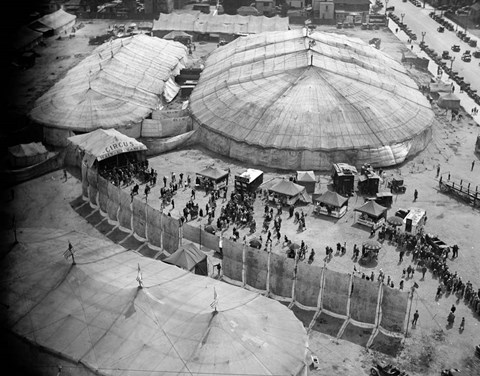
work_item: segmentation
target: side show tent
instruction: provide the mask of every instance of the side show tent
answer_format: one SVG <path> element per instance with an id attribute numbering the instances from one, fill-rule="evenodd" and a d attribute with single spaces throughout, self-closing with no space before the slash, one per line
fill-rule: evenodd
<path id="1" fill-rule="evenodd" d="M 365 204 L 358 208 L 355 208 L 354 211 L 362 213 L 360 217 L 356 219 L 357 223 L 370 227 L 374 227 L 376 229 L 381 226 L 385 222 L 387 214 L 387 208 L 382 206 L 378 204 L 374 201 L 369 201 L 365 203 Z"/>
<path id="2" fill-rule="evenodd" d="M 199 275 L 208 275 L 207 257 L 194 243 L 189 243 L 185 244 L 168 257 L 162 260 L 163 262 L 174 265 Z"/>
<path id="3" fill-rule="evenodd" d="M 8 148 L 8 157 L 9 163 L 12 168 L 22 168 L 30 166 L 37 164 L 46 160 L 48 156 L 48 151 L 42 143 L 36 142 L 38 143 L 21 144 L 13 146 Z"/>
<path id="4" fill-rule="evenodd" d="M 317 197 L 314 197 L 315 208 L 314 211 L 317 214 L 322 214 L 334 217 L 339 218 L 343 217 L 347 211 L 348 207 L 348 198 L 340 195 L 333 191 L 326 191 L 326 192 Z"/>
<path id="5" fill-rule="evenodd" d="M 29 26 L 31 29 L 41 33 L 45 36 L 49 36 L 61 34 L 62 32 L 67 31 L 75 25 L 76 16 L 68 13 L 63 10 L 64 9 L 60 9 L 55 12 L 46 15 L 32 22 Z"/>
<path id="6" fill-rule="evenodd" d="M 104 130 L 99 129 L 86 134 L 69 137 L 68 139 L 70 143 L 67 150 L 67 156 L 68 160 L 75 160 L 69 164 L 80 166 L 83 159 L 87 166 L 91 167 L 96 161 L 100 163 L 100 168 L 104 164 L 109 166 L 112 162 L 116 165 L 122 165 L 123 155 L 128 153 L 131 161 L 145 160 L 145 152 L 147 148 L 144 144 L 113 129 Z M 109 159 L 116 156 L 115 161 Z"/>

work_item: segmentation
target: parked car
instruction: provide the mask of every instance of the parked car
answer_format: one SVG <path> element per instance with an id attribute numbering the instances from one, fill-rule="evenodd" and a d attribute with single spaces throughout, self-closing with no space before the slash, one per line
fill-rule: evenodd
<path id="1" fill-rule="evenodd" d="M 451 48 L 451 50 L 455 52 L 459 52 L 460 50 L 460 46 L 458 45 L 453 45 Z"/>
<path id="2" fill-rule="evenodd" d="M 446 59 L 446 60 L 450 59 L 449 51 L 448 50 L 444 50 L 446 51 L 443 51 L 442 55 L 442 59 Z"/>
<path id="3" fill-rule="evenodd" d="M 442 26 L 441 26 L 437 28 L 437 31 L 441 33 L 445 32 L 444 31 L 444 27 Z"/>

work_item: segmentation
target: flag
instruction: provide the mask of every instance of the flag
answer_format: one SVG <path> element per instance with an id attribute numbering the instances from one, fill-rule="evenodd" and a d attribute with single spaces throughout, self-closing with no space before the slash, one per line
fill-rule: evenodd
<path id="1" fill-rule="evenodd" d="M 141 286 L 142 282 L 142 275 L 139 263 L 138 262 L 137 275 L 136 279 L 137 281 Z"/>
<path id="2" fill-rule="evenodd" d="M 214 288 L 214 299 L 212 303 L 210 305 L 211 308 L 215 308 L 216 311 L 216 307 L 218 303 L 218 295 L 217 295 L 215 287 Z"/>

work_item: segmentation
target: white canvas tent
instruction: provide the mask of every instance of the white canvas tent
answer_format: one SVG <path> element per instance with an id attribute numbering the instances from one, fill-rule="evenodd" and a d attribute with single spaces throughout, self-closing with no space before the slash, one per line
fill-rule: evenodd
<path id="1" fill-rule="evenodd" d="M 172 87 L 178 87 L 173 79 L 185 67 L 186 47 L 179 43 L 144 35 L 137 35 L 127 38 L 121 38 L 102 44 L 80 63 L 69 71 L 66 76 L 57 83 L 36 101 L 30 115 L 33 120 L 44 126 L 44 130 L 48 130 L 87 132 L 100 128 L 116 128 L 135 137 L 140 137 L 141 121 L 162 104 L 161 94 L 169 87 L 168 93 L 170 98 Z"/>
<path id="2" fill-rule="evenodd" d="M 113 129 L 103 130 L 102 128 L 89 133 L 81 135 L 73 136 L 68 139 L 72 145 L 84 151 L 87 165 L 91 166 L 95 160 L 100 161 L 119 154 L 138 151 L 147 150 L 147 148 L 144 144 Z"/>
<path id="3" fill-rule="evenodd" d="M 170 375 L 299 375 L 305 368 L 308 338 L 305 328 L 289 309 L 278 302 L 253 292 L 183 270 L 133 252 L 125 252 L 123 248 L 106 240 L 73 231 L 65 231 L 40 228 L 22 230 L 20 237 L 22 252 L 10 251 L 3 261 L 9 267 L 5 269 L 0 283 L 3 293 L 0 298 L 4 311 L 4 326 L 25 341 L 54 355 L 69 365 L 69 372 L 79 371 L 84 375 L 101 375 L 130 376 L 141 374 Z M 62 254 L 69 241 L 74 245 L 76 265 L 72 267 L 70 259 L 65 260 Z M 29 357 L 19 353 L 25 366 L 42 367 L 37 361 L 29 365 Z M 214 300 L 214 290 L 217 295 L 217 314 L 210 305 Z M 143 289 L 138 288 L 137 276 L 143 282 Z"/>
<path id="4" fill-rule="evenodd" d="M 190 106 L 199 141 L 210 150 L 251 164 L 291 170 L 330 169 L 332 163 L 343 162 L 358 165 L 369 163 L 376 166 L 390 166 L 403 162 L 407 156 L 424 149 L 431 137 L 434 114 L 427 99 L 420 93 L 416 84 L 408 75 L 404 67 L 388 56 L 357 39 L 315 31 L 307 35 L 305 28 L 286 31 L 270 32 L 239 38 L 213 52 L 207 60 L 199 82 L 192 93 Z"/>
<path id="5" fill-rule="evenodd" d="M 31 29 L 40 32 L 44 34 L 52 33 L 56 35 L 64 31 L 69 31 L 70 28 L 74 26 L 76 20 L 76 16 L 66 12 L 62 8 L 52 13 L 45 15 L 38 19 L 32 22 L 29 26 Z"/>

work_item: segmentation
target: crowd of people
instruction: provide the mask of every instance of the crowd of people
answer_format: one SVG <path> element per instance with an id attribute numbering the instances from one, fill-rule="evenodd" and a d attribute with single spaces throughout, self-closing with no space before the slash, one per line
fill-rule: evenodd
<path id="1" fill-rule="evenodd" d="M 133 162 L 127 159 L 125 165 L 119 166 L 100 165 L 99 172 L 100 175 L 111 182 L 116 186 L 123 187 L 127 187 L 134 183 L 136 179 L 142 183 L 148 184 L 152 186 L 156 185 L 157 171 L 152 168 L 149 169 L 149 165 L 148 160 Z"/>

